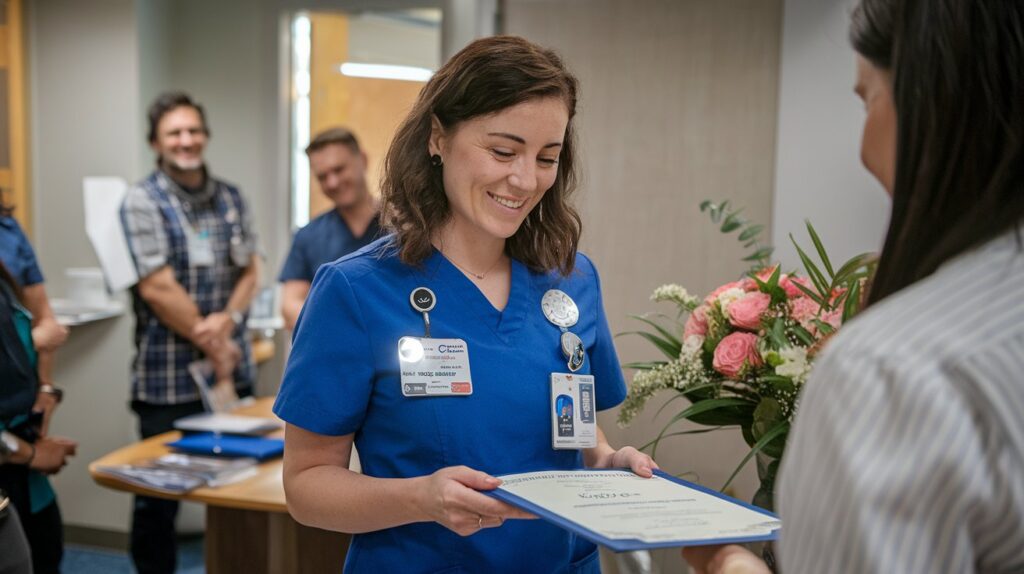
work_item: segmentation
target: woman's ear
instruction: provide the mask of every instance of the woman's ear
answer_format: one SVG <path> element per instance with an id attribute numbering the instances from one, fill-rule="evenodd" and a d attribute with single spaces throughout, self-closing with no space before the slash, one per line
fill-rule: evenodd
<path id="1" fill-rule="evenodd" d="M 446 133 L 444 128 L 436 115 L 431 115 L 431 133 L 428 142 L 428 156 L 439 155 L 443 156 L 443 151 L 445 148 Z"/>

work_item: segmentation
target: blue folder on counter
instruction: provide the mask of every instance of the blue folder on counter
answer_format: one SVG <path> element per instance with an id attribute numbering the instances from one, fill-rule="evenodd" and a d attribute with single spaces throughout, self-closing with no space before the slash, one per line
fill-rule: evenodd
<path id="1" fill-rule="evenodd" d="M 185 452 L 195 454 L 241 457 L 251 457 L 261 461 L 283 455 L 284 441 L 280 439 L 248 436 L 240 436 L 211 433 L 198 433 L 188 435 L 176 441 L 166 444 L 170 447 Z"/>

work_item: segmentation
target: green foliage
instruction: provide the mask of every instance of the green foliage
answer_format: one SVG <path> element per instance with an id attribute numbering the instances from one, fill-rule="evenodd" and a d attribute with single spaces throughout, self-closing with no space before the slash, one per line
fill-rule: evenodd
<path id="1" fill-rule="evenodd" d="M 863 291 L 862 283 L 872 275 L 877 263 L 877 257 L 871 253 L 858 254 L 845 262 L 835 271 L 818 234 L 809 220 L 805 220 L 806 227 L 818 257 L 818 264 L 807 254 L 790 234 L 790 239 L 797 251 L 808 277 L 814 286 L 814 290 L 797 283 L 793 283 L 809 297 L 816 302 L 826 311 L 841 309 L 843 322 L 855 315 L 861 308 Z M 825 325 L 828 333 L 833 330 L 830 325 Z M 819 329 L 823 323 L 819 321 Z"/>
<path id="2" fill-rule="evenodd" d="M 738 474 L 753 457 L 764 449 L 768 444 L 781 438 L 784 441 L 788 433 L 790 426 L 788 422 L 782 422 L 768 431 L 758 440 L 753 445 L 751 449 L 748 453 L 741 461 L 727 480 L 723 485 L 720 490 L 726 490 Z"/>
<path id="3" fill-rule="evenodd" d="M 663 438 L 670 436 L 675 436 L 679 433 L 669 434 L 669 430 L 680 421 L 688 420 L 706 426 L 718 427 L 737 426 L 749 421 L 756 407 L 756 403 L 749 400 L 735 397 L 708 399 L 695 402 L 687 408 L 673 416 L 667 424 L 662 428 L 657 437 L 645 446 L 650 446 L 652 457 L 656 455 L 657 448 Z"/>
<path id="4" fill-rule="evenodd" d="M 763 225 L 754 223 L 739 216 L 743 209 L 730 209 L 730 204 L 728 200 L 717 203 L 705 199 L 700 205 L 701 212 L 708 213 L 711 222 L 719 226 L 719 231 L 726 235 L 741 229 L 737 239 L 747 249 L 753 249 L 753 251 L 741 259 L 751 263 L 751 270 L 758 270 L 768 266 L 774 249 L 770 246 L 761 244 L 760 234 L 764 229 Z"/>

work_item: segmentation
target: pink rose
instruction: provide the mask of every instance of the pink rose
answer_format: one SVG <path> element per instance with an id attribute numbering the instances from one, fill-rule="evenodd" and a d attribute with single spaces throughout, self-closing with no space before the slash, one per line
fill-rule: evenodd
<path id="1" fill-rule="evenodd" d="M 750 290 L 749 284 L 753 284 L 753 281 L 748 278 L 747 279 L 728 283 L 719 287 L 713 291 L 705 298 L 704 303 L 712 303 L 721 293 L 733 288 L 738 288 L 746 291 Z"/>
<path id="2" fill-rule="evenodd" d="M 814 291 L 813 285 L 807 278 L 801 277 L 797 277 L 783 276 L 780 280 L 780 285 L 786 293 L 788 297 L 792 298 L 799 297 L 806 297 L 806 294 L 796 286 L 797 283 Z"/>
<path id="3" fill-rule="evenodd" d="M 823 312 L 819 304 L 807 297 L 801 297 L 790 300 L 790 316 L 809 332 L 816 337 L 819 335 L 819 330 L 813 320 L 817 319 L 833 327 L 833 329 L 838 329 L 842 321 L 842 309 L 835 309 L 831 311 Z"/>
<path id="4" fill-rule="evenodd" d="M 707 331 L 707 317 L 706 315 L 708 308 L 706 304 L 697 307 L 691 314 L 684 327 L 684 340 L 692 335 L 705 336 Z"/>
<path id="5" fill-rule="evenodd" d="M 833 310 L 822 314 L 820 320 L 828 324 L 834 328 L 834 329 L 838 329 L 840 327 L 842 320 L 842 309 L 835 309 Z"/>
<path id="6" fill-rule="evenodd" d="M 792 318 L 800 323 L 806 328 L 812 319 L 816 318 L 821 309 L 820 305 L 816 302 L 808 297 L 798 297 L 790 300 L 790 311 Z"/>
<path id="7" fill-rule="evenodd" d="M 720 341 L 713 354 L 713 368 L 720 373 L 728 377 L 737 377 L 745 366 L 759 366 L 763 363 L 757 350 L 757 336 L 751 333 L 735 332 L 726 336 Z"/>
<path id="8" fill-rule="evenodd" d="M 767 294 L 760 292 L 751 292 L 729 304 L 727 308 L 727 313 L 731 324 L 739 328 L 757 331 L 760 327 L 762 318 L 769 307 L 772 298 Z"/>

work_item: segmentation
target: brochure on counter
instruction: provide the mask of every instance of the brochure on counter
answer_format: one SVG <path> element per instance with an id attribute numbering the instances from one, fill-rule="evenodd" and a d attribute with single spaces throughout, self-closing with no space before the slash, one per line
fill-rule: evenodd
<path id="1" fill-rule="evenodd" d="M 256 475 L 258 461 L 253 458 L 230 458 L 210 457 L 175 453 L 171 453 L 140 464 L 104 466 L 97 468 L 98 471 L 138 486 L 169 494 L 183 494 L 202 486 L 216 487 L 235 483 Z"/>
<path id="2" fill-rule="evenodd" d="M 497 489 L 486 493 L 617 552 L 647 549 L 776 540 L 782 523 L 777 516 L 766 510 L 656 470 L 653 478 L 642 478 L 627 470 L 617 469 L 586 469 L 571 471 L 546 471 L 498 476 L 504 483 Z"/>

